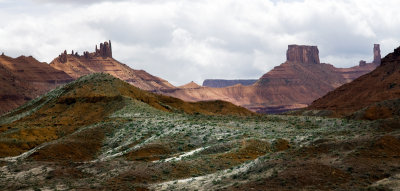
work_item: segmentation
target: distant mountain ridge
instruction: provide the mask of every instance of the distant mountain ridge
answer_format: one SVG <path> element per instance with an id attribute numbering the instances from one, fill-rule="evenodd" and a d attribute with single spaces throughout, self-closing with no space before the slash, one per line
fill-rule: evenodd
<path id="1" fill-rule="evenodd" d="M 95 52 L 90 53 L 86 51 L 82 56 L 73 51 L 69 55 L 66 50 L 57 58 L 54 59 L 50 64 L 50 66 L 56 69 L 61 70 L 65 72 L 69 75 L 75 79 L 82 76 L 93 73 L 98 73 L 103 72 L 108 73 L 133 85 L 139 88 L 146 90 L 166 89 L 175 88 L 174 86 L 167 81 L 158 77 L 152 75 L 143 70 L 135 70 L 124 64 L 116 60 L 112 56 L 112 52 L 111 41 L 100 44 L 100 49 L 98 49 L 96 44 Z"/>
<path id="2" fill-rule="evenodd" d="M 46 63 L 40 62 L 31 56 L 28 57 L 22 56 L 16 58 L 12 58 L 2 54 L 0 57 L 0 78 L 0 114 L 10 111 L 21 105 L 27 101 L 33 99 L 62 84 L 73 81 L 71 77 L 63 71 L 52 68 Z"/>
<path id="3" fill-rule="evenodd" d="M 152 75 L 143 70 L 135 70 L 124 64 L 112 58 L 112 50 L 111 41 L 100 43 L 99 49 L 96 44 L 95 51 L 91 53 L 86 51 L 81 55 L 73 51 L 69 55 L 66 50 L 62 53 L 49 64 L 44 62 L 40 62 L 31 56 L 27 57 L 23 56 L 16 58 L 7 57 L 4 53 L 0 56 L 0 73 L 2 77 L 0 80 L 1 89 L 0 90 L 0 114 L 2 114 L 16 108 L 26 102 L 53 89 L 58 86 L 72 81 L 82 76 L 94 73 L 99 73 L 103 72 L 108 73 L 129 83 L 135 86 L 145 90 L 170 89 L 175 87 L 167 81 L 158 77 Z"/>
<path id="4" fill-rule="evenodd" d="M 24 57 L 13 59 L 14 63 L 20 63 L 26 68 L 3 69 L 10 65 L 10 60 L 3 55 L 0 63 L 4 66 L 2 70 L 6 73 L 3 79 L 4 91 L 13 93 L 2 93 L 0 103 L 6 105 L 0 114 L 13 109 L 29 100 L 58 86 L 88 74 L 106 72 L 141 89 L 176 97 L 188 101 L 224 100 L 254 111 L 265 113 L 275 113 L 305 107 L 316 99 L 337 87 L 373 70 L 380 59 L 379 46 L 374 46 L 374 59 L 373 63 L 360 62 L 359 66 L 355 66 L 351 68 L 336 68 L 329 64 L 319 63 L 319 52 L 317 46 L 288 45 L 287 61 L 264 75 L 252 85 L 245 86 L 240 84 L 221 88 L 203 87 L 193 83 L 180 87 L 175 87 L 167 81 L 141 70 L 135 70 L 126 65 L 119 62 L 112 57 L 112 51 L 111 40 L 96 46 L 94 52 L 85 51 L 82 56 L 72 50 L 70 55 L 65 51 L 56 58 L 49 64 L 39 62 L 31 57 Z M 48 72 L 38 72 L 44 75 L 38 75 L 34 78 L 27 78 L 31 75 L 24 75 L 29 70 L 43 70 Z M 12 86 L 16 91 L 8 91 Z"/>
<path id="5" fill-rule="evenodd" d="M 231 86 L 239 84 L 244 86 L 248 86 L 253 84 L 258 81 L 256 80 L 258 79 L 237 79 L 233 80 L 221 79 L 207 79 L 203 81 L 203 86 L 210 87 L 220 88 L 224 87 Z"/>

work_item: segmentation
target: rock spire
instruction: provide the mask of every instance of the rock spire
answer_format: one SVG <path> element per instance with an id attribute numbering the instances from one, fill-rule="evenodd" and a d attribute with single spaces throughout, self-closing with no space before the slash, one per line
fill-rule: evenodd
<path id="1" fill-rule="evenodd" d="M 111 42 L 109 39 L 109 42 L 100 43 L 100 49 L 97 48 L 97 44 L 95 50 L 95 55 L 97 56 L 108 57 L 112 57 L 112 51 Z"/>
<path id="2" fill-rule="evenodd" d="M 374 44 L 373 52 L 374 56 L 373 61 L 374 64 L 379 65 L 381 64 L 381 58 L 380 49 L 380 45 L 378 44 Z"/>

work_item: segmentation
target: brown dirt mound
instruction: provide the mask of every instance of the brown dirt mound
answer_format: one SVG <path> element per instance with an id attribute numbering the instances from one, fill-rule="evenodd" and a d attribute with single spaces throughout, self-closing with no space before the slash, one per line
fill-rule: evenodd
<path id="1" fill-rule="evenodd" d="M 400 161 L 400 139 L 394 137 L 389 135 L 387 135 L 382 137 L 377 140 L 367 149 L 362 150 L 361 152 L 361 156 L 374 157 L 384 156 L 387 157 L 392 157 L 399 158 Z"/>
<path id="2" fill-rule="evenodd" d="M 367 185 L 379 180 L 386 178 L 396 173 L 396 169 L 400 164 L 400 140 L 392 136 L 384 136 L 379 138 L 372 143 L 367 144 L 357 149 L 343 159 L 343 166 L 347 167 L 347 170 L 352 172 L 353 177 L 357 180 L 356 184 L 361 184 Z"/>
<path id="3" fill-rule="evenodd" d="M 217 153 L 206 155 L 205 158 L 190 160 L 185 160 L 174 162 L 155 164 L 142 164 L 142 166 L 136 166 L 135 169 L 131 170 L 111 179 L 107 184 L 114 185 L 117 183 L 123 184 L 128 183 L 145 184 L 170 180 L 179 179 L 203 175 L 216 172 L 217 171 L 230 168 L 254 159 L 265 154 L 270 151 L 270 146 L 268 142 L 257 140 L 243 140 L 239 142 L 239 150 L 232 150 L 228 152 Z"/>
<path id="4" fill-rule="evenodd" d="M 45 147 L 37 151 L 29 157 L 39 161 L 68 161 L 79 162 L 84 161 L 93 160 L 100 149 L 105 135 L 106 129 L 98 127 L 97 128 L 86 130 L 70 136 L 65 139 L 63 139 L 58 142 Z"/>
<path id="5" fill-rule="evenodd" d="M 68 178 L 75 179 L 85 178 L 91 175 L 80 170 L 74 167 L 73 164 L 71 167 L 71 164 L 66 164 L 62 166 L 57 166 L 55 169 L 50 172 L 49 173 L 46 177 L 47 180 L 56 179 Z"/>
<path id="6" fill-rule="evenodd" d="M 126 158 L 129 160 L 144 161 L 152 161 L 159 160 L 163 157 L 171 153 L 172 151 L 168 145 L 154 144 L 149 144 L 137 150 L 130 152 L 126 155 Z"/>
<path id="7" fill-rule="evenodd" d="M 278 139 L 274 142 L 273 146 L 276 151 L 283 151 L 289 149 L 291 147 L 289 141 L 288 141 L 284 139 Z"/>
<path id="8" fill-rule="evenodd" d="M 388 108 L 384 106 L 372 106 L 366 109 L 366 110 L 363 118 L 369 120 L 384 119 L 393 117 L 392 111 Z"/>

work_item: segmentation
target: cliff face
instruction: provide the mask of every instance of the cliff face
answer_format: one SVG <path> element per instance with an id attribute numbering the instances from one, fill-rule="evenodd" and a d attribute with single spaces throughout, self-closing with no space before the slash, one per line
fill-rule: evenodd
<path id="1" fill-rule="evenodd" d="M 126 65 L 119 62 L 112 57 L 112 52 L 111 41 L 100 44 L 100 49 L 98 49 L 96 44 L 95 52 L 90 53 L 86 51 L 82 56 L 75 52 L 68 54 L 66 50 L 57 58 L 53 60 L 50 64 L 50 66 L 56 69 L 64 71 L 69 75 L 75 79 L 79 78 L 81 76 L 93 73 L 102 73 L 100 72 L 108 73 L 133 85 L 142 89 L 147 90 L 167 89 L 176 88 L 165 80 L 158 77 L 152 75 L 142 70 L 136 70 L 132 69 Z"/>
<path id="2" fill-rule="evenodd" d="M 142 70 L 134 70 L 112 58 L 112 52 L 111 41 L 100 44 L 99 49 L 96 45 L 95 51 L 91 53 L 85 51 L 82 56 L 73 51 L 69 55 L 66 50 L 62 53 L 49 64 L 40 62 L 32 57 L 21 56 L 17 58 L 12 58 L 4 55 L 4 52 L 0 57 L 0 114 L 11 110 L 38 96 L 43 94 L 52 89 L 60 85 L 74 80 L 81 76 L 93 73 L 108 73 L 129 83 L 144 90 L 170 89 L 175 87 L 166 81 L 150 74 Z"/>
<path id="3" fill-rule="evenodd" d="M 262 76 L 255 84 L 248 86 L 237 85 L 223 88 L 214 88 L 206 87 L 188 90 L 182 89 L 177 89 L 173 91 L 163 92 L 168 95 L 173 96 L 189 101 L 212 100 L 218 99 L 228 101 L 238 105 L 243 106 L 251 110 L 264 113 L 275 113 L 305 107 L 314 100 L 345 83 L 347 83 L 362 75 L 371 71 L 377 66 L 374 64 L 367 64 L 350 68 L 336 68 L 332 65 L 328 64 L 320 63 L 319 56 L 319 49 L 315 46 L 293 45 L 289 45 L 287 52 L 287 61 Z"/>
<path id="4" fill-rule="evenodd" d="M 358 78 L 352 82 L 344 85 L 327 94 L 319 99 L 313 102 L 308 109 L 328 110 L 332 110 L 340 114 L 345 114 L 345 115 L 358 110 L 362 108 L 381 101 L 400 98 L 400 47 L 382 59 L 381 65 L 371 72 Z"/>
<path id="5" fill-rule="evenodd" d="M 0 58 L 0 87 L 0 114 L 11 110 L 36 97 L 62 84 L 72 81 L 73 79 L 63 71 L 57 70 L 51 67 L 46 63 L 39 62 L 31 56 L 29 57 L 21 56 L 17 58 L 13 58 L 3 55 Z"/>
<path id="6" fill-rule="evenodd" d="M 289 45 L 288 48 L 286 56 L 287 56 L 287 62 L 301 63 L 314 64 L 318 64 L 320 63 L 319 56 L 319 52 L 317 46 L 296 45 L 295 45 Z"/>
<path id="7" fill-rule="evenodd" d="M 241 85 L 248 86 L 253 84 L 258 80 L 254 79 L 243 79 L 233 80 L 215 79 L 207 79 L 203 81 L 203 86 L 209 87 L 213 87 L 218 88 L 231 86 L 239 84 Z"/>

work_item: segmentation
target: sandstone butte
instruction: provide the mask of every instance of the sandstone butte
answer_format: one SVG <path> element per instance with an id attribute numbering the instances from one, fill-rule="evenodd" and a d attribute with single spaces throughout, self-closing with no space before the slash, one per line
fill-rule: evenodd
<path id="1" fill-rule="evenodd" d="M 135 70 L 124 64 L 116 60 L 112 56 L 112 50 L 111 41 L 107 42 L 101 43 L 99 49 L 96 44 L 95 51 L 94 53 L 84 52 L 82 56 L 73 51 L 69 55 L 66 50 L 56 58 L 50 63 L 50 66 L 56 69 L 61 70 L 65 72 L 73 78 L 76 79 L 82 76 L 87 75 L 93 73 L 108 73 L 137 87 L 144 90 L 154 90 L 176 88 L 165 80 L 158 77 L 152 75 L 143 70 Z"/>
<path id="2" fill-rule="evenodd" d="M 158 90 L 158 92 L 188 101 L 221 100 L 228 101 L 260 113 L 276 113 L 306 107 L 314 100 L 324 95 L 328 92 L 365 74 L 376 68 L 380 63 L 380 56 L 379 45 L 374 45 L 374 60 L 371 64 L 361 60 L 359 65 L 349 68 L 337 68 L 330 64 L 321 63 L 319 57 L 319 51 L 316 46 L 294 45 L 289 45 L 287 52 L 287 60 L 283 63 L 262 76 L 257 82 L 249 86 L 245 86 L 238 84 L 232 86 L 220 88 L 205 87 L 191 88 L 183 88 L 164 90 Z"/>
<path id="3" fill-rule="evenodd" d="M 176 88 L 165 80 L 152 75 L 142 70 L 136 70 L 132 69 L 126 65 L 119 62 L 112 57 L 112 50 L 111 41 L 100 44 L 99 49 L 96 45 L 95 52 L 90 53 L 86 51 L 81 55 L 73 51 L 69 55 L 66 50 L 56 58 L 49 64 L 44 62 L 40 62 L 31 56 L 27 57 L 23 56 L 16 58 L 7 57 L 3 53 L 0 57 L 0 73 L 1 77 L 0 82 L 1 89 L 0 90 L 0 114 L 10 111 L 14 109 L 28 101 L 37 97 L 60 85 L 65 84 L 85 75 L 93 73 L 108 73 L 133 85 L 144 90 L 170 89 L 171 88 Z"/>
<path id="4" fill-rule="evenodd" d="M 348 115 L 367 106 L 372 106 L 365 111 L 367 115 L 372 114 L 365 117 L 370 119 L 390 117 L 393 114 L 400 115 L 400 111 L 396 111 L 399 107 L 395 105 L 400 97 L 400 46 L 394 50 L 394 51 L 383 58 L 380 66 L 373 71 L 356 79 L 350 83 L 345 84 L 314 101 L 307 109 L 316 110 L 329 110 L 334 112 L 339 115 Z M 382 102 L 386 100 L 392 100 L 390 101 Z M 380 115 L 387 115 L 385 116 L 378 116 Z"/>
<path id="5" fill-rule="evenodd" d="M 175 87 L 165 80 L 152 75 L 142 70 L 135 70 L 119 62 L 112 57 L 112 50 L 111 41 L 100 44 L 99 49 L 96 45 L 95 52 L 90 53 L 86 51 L 81 55 L 73 51 L 69 55 L 66 50 L 49 64 L 39 62 L 31 57 L 21 57 L 14 59 L 2 55 L 0 72 L 4 73 L 1 83 L 4 84 L 0 99 L 1 104 L 5 105 L 0 112 L 1 113 L 11 110 L 31 99 L 65 83 L 84 75 L 102 72 L 110 74 L 142 89 L 168 95 L 190 101 L 222 100 L 231 102 L 237 105 L 242 106 L 254 111 L 270 113 L 283 111 L 305 107 L 314 100 L 337 87 L 373 70 L 380 60 L 379 45 L 374 46 L 375 57 L 373 63 L 367 63 L 361 60 L 359 66 L 345 69 L 336 68 L 329 64 L 324 64 L 319 62 L 318 50 L 316 46 L 306 46 L 290 45 L 287 54 L 287 61 L 264 75 L 254 84 L 249 86 L 236 85 L 222 88 L 214 88 L 202 87 L 194 83 L 190 83 L 181 87 Z"/>
<path id="6" fill-rule="evenodd" d="M 46 63 L 40 62 L 31 56 L 28 57 L 22 56 L 16 58 L 12 58 L 2 54 L 0 58 L 0 114 L 11 110 L 36 97 L 45 93 L 61 84 L 64 84 L 73 80 L 69 75 L 62 71 L 52 68 Z"/>

